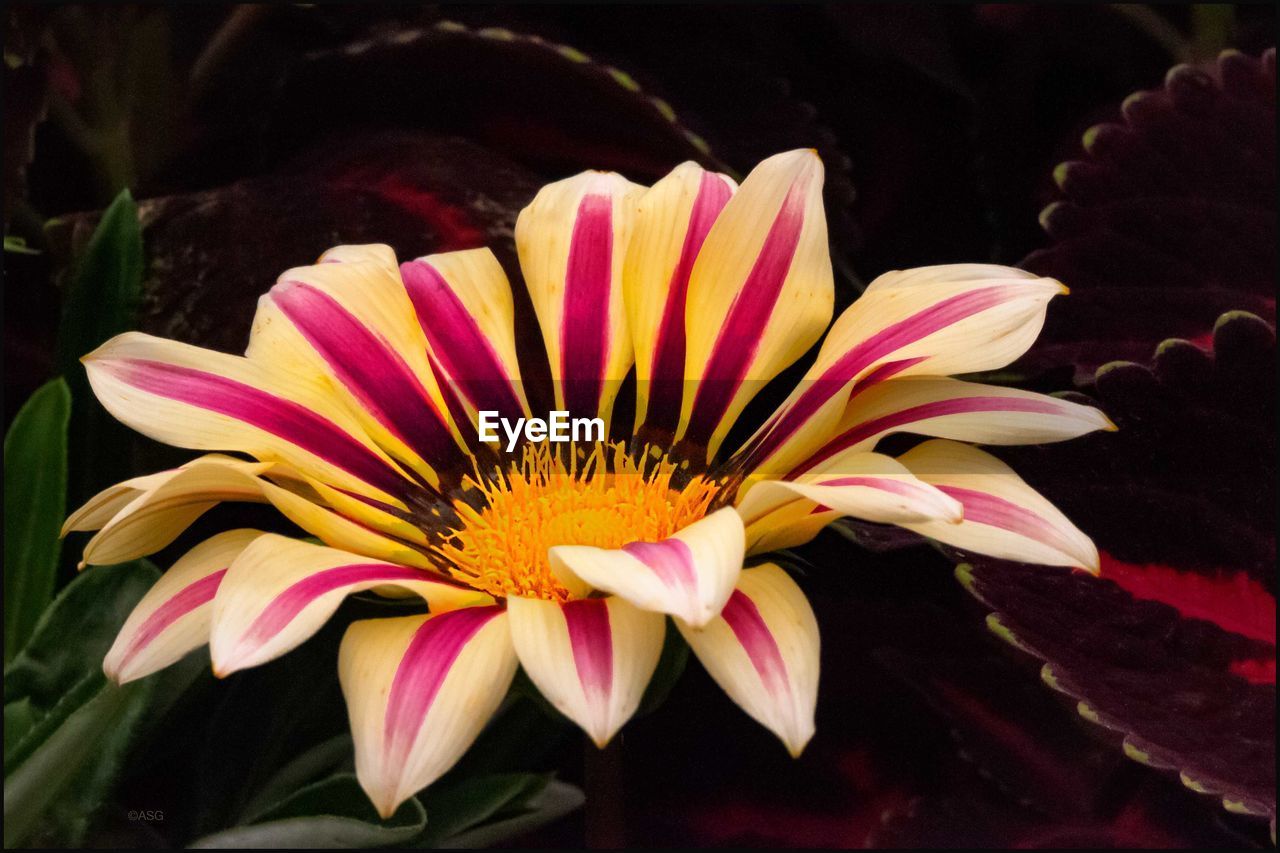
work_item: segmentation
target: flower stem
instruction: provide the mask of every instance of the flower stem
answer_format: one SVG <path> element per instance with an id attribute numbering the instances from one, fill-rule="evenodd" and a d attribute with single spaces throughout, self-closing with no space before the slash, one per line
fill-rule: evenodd
<path id="1" fill-rule="evenodd" d="M 585 841 L 587 847 L 595 849 L 619 849 L 625 846 L 624 773 L 621 741 L 617 738 L 603 749 L 599 749 L 588 739 L 584 739 L 584 770 L 586 797 L 585 808 Z"/>

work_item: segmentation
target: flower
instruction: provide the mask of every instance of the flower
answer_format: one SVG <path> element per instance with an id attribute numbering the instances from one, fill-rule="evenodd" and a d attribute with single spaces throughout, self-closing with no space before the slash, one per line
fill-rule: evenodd
<path id="1" fill-rule="evenodd" d="M 724 441 L 758 391 L 818 343 L 832 318 L 833 288 L 817 154 L 796 150 L 763 161 L 741 185 L 687 162 L 647 190 L 615 174 L 588 172 L 544 187 L 519 217 L 515 236 L 523 276 L 542 332 L 556 408 L 609 421 L 627 373 L 636 368 L 635 422 L 628 441 L 573 445 L 527 442 L 511 453 L 477 440 L 478 412 L 531 416 L 516 347 L 514 293 L 488 249 L 437 254 L 399 265 L 387 246 L 339 246 L 308 267 L 289 270 L 261 299 L 244 358 L 131 332 L 114 338 L 84 359 L 94 392 L 113 416 L 155 440 L 210 452 L 179 468 L 129 480 L 99 494 L 68 519 L 65 530 L 97 530 L 83 552 L 85 563 L 114 563 L 154 553 L 219 501 L 267 501 L 323 545 L 248 529 L 215 535 L 180 558 L 139 603 L 104 661 L 107 674 L 121 683 L 148 675 L 207 642 L 218 676 L 275 659 L 305 640 L 355 591 L 422 599 L 429 612 L 354 622 L 346 632 L 337 664 L 353 731 L 358 779 L 383 816 L 445 772 L 468 748 L 507 692 L 518 665 L 555 706 L 603 746 L 635 711 L 657 663 L 670 617 L 707 670 L 733 700 L 798 755 L 813 734 L 819 666 L 819 629 L 805 596 L 783 568 L 750 558 L 806 541 L 838 516 L 897 524 L 963 550 L 1096 572 L 1098 555 L 1089 539 L 997 459 L 969 445 L 1050 442 L 1111 426 L 1100 411 L 1063 400 L 945 377 L 1003 367 L 1031 346 L 1060 283 L 997 265 L 952 265 L 885 273 L 831 326 L 809 370 L 784 402 L 731 454 Z M 880 438 L 900 431 L 935 437 L 896 458 L 874 451 Z"/>

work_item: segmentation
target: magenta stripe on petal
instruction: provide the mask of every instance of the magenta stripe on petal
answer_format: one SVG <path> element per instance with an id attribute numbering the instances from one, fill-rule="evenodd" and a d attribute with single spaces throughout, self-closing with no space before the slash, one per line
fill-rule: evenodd
<path id="1" fill-rule="evenodd" d="M 669 539 L 662 542 L 634 542 L 623 545 L 621 550 L 637 559 L 657 575 L 668 589 L 695 590 L 697 583 L 692 551 L 687 543 L 678 539 Z"/>
<path id="2" fill-rule="evenodd" d="M 466 644 L 493 618 L 502 611 L 496 607 L 475 607 L 445 612 L 428 618 L 415 632 L 396 671 L 390 690 L 384 722 L 384 754 L 388 764 L 403 764 L 412 744 L 445 680 Z"/>
<path id="3" fill-rule="evenodd" d="M 145 359 L 125 359 L 117 362 L 106 362 L 101 365 L 127 384 L 145 392 L 231 417 L 283 439 L 386 492 L 395 495 L 405 492 L 406 479 L 391 466 L 330 421 L 301 405 L 232 379 L 192 368 Z"/>
<path id="4" fill-rule="evenodd" d="M 118 663 L 117 670 L 124 670 L 132 660 L 138 654 L 176 621 L 212 600 L 227 570 L 221 569 L 189 584 L 167 600 L 148 616 L 134 634 Z"/>
<path id="5" fill-rule="evenodd" d="M 785 664 L 775 638 L 764 621 L 755 603 L 743 592 L 735 589 L 721 613 L 746 653 L 767 691 L 775 698 L 780 698 L 789 694 L 790 690 Z"/>
<path id="6" fill-rule="evenodd" d="M 438 470 L 450 467 L 459 460 L 460 452 L 434 403 L 402 357 L 326 293 L 306 284 L 288 282 L 275 286 L 270 297 L 331 368 L 342 383 L 381 424 Z"/>
<path id="7" fill-rule="evenodd" d="M 839 452 L 872 437 L 904 425 L 940 417 L 977 412 L 1021 412 L 1053 415 L 1060 413 L 1060 407 L 1051 401 L 999 396 L 975 396 L 935 401 L 911 407 L 857 424 L 834 438 L 807 460 L 787 475 L 788 479 L 799 475 Z"/>
<path id="8" fill-rule="evenodd" d="M 493 410 L 505 417 L 520 417 L 524 412 L 502 362 L 476 321 L 440 273 L 423 260 L 403 263 L 400 268 L 403 282 L 415 309 L 419 323 L 443 372 L 477 410 Z"/>
<path id="9" fill-rule="evenodd" d="M 905 481 L 889 477 L 859 476 L 847 476 L 817 482 L 813 484 L 828 487 L 865 487 L 909 497 L 919 496 L 922 491 L 921 487 Z"/>
<path id="10" fill-rule="evenodd" d="M 612 634 L 607 603 L 604 598 L 571 600 L 562 605 L 575 665 L 584 693 L 590 702 L 607 702 L 611 692 L 613 680 L 613 651 Z"/>
<path id="11" fill-rule="evenodd" d="M 700 444 L 707 443 L 726 413 L 748 370 L 774 310 L 796 251 L 804 220 L 804 186 L 797 184 L 787 194 L 773 222 L 752 268 L 732 304 L 718 334 L 694 399 L 687 437 Z"/>
<path id="12" fill-rule="evenodd" d="M 273 598 L 266 607 L 254 620 L 237 645 L 234 657 L 246 654 L 260 647 L 283 630 L 311 603 L 325 594 L 350 586 L 366 583 L 433 580 L 422 570 L 400 566 L 373 563 L 345 565 L 318 571 L 294 583 Z"/>
<path id="13" fill-rule="evenodd" d="M 861 372 L 896 351 L 980 312 L 1001 304 L 1013 288 L 1003 285 L 995 285 L 954 295 L 883 329 L 848 350 L 807 387 L 799 399 L 780 417 L 775 425 L 752 450 L 752 458 L 757 461 L 767 458 Z"/>
<path id="14" fill-rule="evenodd" d="M 1030 510 L 985 492 L 939 484 L 936 488 L 963 504 L 965 521 L 992 526 L 1048 545 L 1068 555 L 1074 552 L 1075 546 L 1061 531 Z"/>
<path id="15" fill-rule="evenodd" d="M 561 327 L 561 359 L 560 370 L 566 408 L 576 415 L 593 415 L 598 412 L 603 391 L 610 333 L 609 310 L 613 287 L 612 263 L 613 249 L 612 200 L 608 195 L 590 194 L 583 197 L 577 211 L 566 269 Z"/>
<path id="16" fill-rule="evenodd" d="M 729 185 L 716 174 L 708 172 L 702 175 L 698 192 L 692 207 L 680 255 L 668 285 L 667 297 L 655 342 L 646 418 L 648 425 L 673 433 L 678 423 L 684 393 L 686 344 L 685 327 L 689 278 L 698 253 L 718 215 L 733 195 Z"/>

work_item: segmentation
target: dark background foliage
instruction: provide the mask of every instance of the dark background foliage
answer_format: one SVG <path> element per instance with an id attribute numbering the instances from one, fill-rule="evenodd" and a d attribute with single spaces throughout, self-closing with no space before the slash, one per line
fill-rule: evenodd
<path id="1" fill-rule="evenodd" d="M 1098 540 L 1106 582 L 977 561 L 953 577 L 957 559 L 868 527 L 829 532 L 798 555 L 798 572 L 822 625 L 824 674 L 816 738 L 798 762 L 738 711 L 693 664 L 661 709 L 632 723 L 607 761 L 582 757 L 570 732 L 522 699 L 462 768 L 556 771 L 622 812 L 579 814 L 540 831 L 539 843 L 626 840 L 640 844 L 1240 846 L 1265 842 L 1274 818 L 1274 516 L 1275 73 L 1271 6 L 510 6 L 386 5 L 53 7 L 14 5 L 5 13 L 5 230 L 37 253 L 5 251 L 5 419 L 61 366 L 57 320 L 98 213 L 126 185 L 139 200 L 145 259 L 137 326 L 226 351 L 242 350 L 255 300 L 281 272 L 340 242 L 390 242 L 401 257 L 490 244 L 514 278 L 513 217 L 541 183 L 584 168 L 612 168 L 644 183 L 687 158 L 737 174 L 779 149 L 817 147 L 827 165 L 827 206 L 841 307 L 881 271 L 930 263 L 985 260 L 1025 266 L 1064 279 L 1076 293 L 1055 303 L 1043 343 L 999 380 L 1090 395 L 1123 427 L 1119 434 L 1003 455 Z M 218 683 L 200 674 L 135 754 L 88 836 L 101 843 L 178 844 L 227 825 L 278 764 L 341 736 L 345 725 L 331 665 L 342 623 L 370 605 L 353 601 L 335 625 L 286 661 Z M 182 457 L 148 443 L 109 433 L 101 454 L 140 472 Z M 74 454 L 68 498 L 71 506 L 110 480 Z M 245 509 L 218 508 L 181 542 L 243 522 L 268 523 Z M 124 819 L 136 807 L 163 809 L 168 818 L 153 826 Z M 522 356 L 536 364 L 536 338 L 526 310 Z M 1223 798 L 1244 802 L 1262 819 L 1225 812 Z"/>

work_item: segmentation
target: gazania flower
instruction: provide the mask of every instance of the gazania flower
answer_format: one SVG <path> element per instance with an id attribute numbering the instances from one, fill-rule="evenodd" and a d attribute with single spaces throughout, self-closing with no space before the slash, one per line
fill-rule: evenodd
<path id="1" fill-rule="evenodd" d="M 1005 444 L 1065 439 L 1110 425 L 1095 409 L 1044 396 L 944 378 L 1004 366 L 1028 349 L 1060 284 L 1016 269 L 982 265 L 941 266 L 884 274 L 831 326 L 833 287 L 817 155 L 798 150 L 763 161 L 742 184 L 685 163 L 647 190 L 615 174 L 586 173 L 544 187 L 521 215 L 515 232 L 520 266 L 545 342 L 556 408 L 608 422 L 626 375 L 636 369 L 634 427 L 626 440 L 571 444 L 525 441 L 514 449 L 478 442 L 479 412 L 532 418 L 516 353 L 513 295 L 503 270 L 487 249 L 438 254 L 399 265 L 387 246 L 340 246 L 311 266 L 290 270 L 262 297 L 244 358 L 129 332 L 84 358 L 95 394 L 117 418 L 155 440 L 212 452 L 176 469 L 130 480 L 102 492 L 67 520 L 67 530 L 97 530 L 83 553 L 86 563 L 115 563 L 155 552 L 220 500 L 266 501 L 324 545 L 247 529 L 216 535 L 179 559 L 139 603 L 104 662 L 108 675 L 122 683 L 148 675 L 207 642 L 218 676 L 276 659 L 305 640 L 354 592 L 419 598 L 428 612 L 353 623 L 342 641 L 338 667 L 354 737 L 358 778 L 383 815 L 445 772 L 467 749 L 505 695 L 518 665 L 557 708 L 603 746 L 632 715 L 656 666 L 669 617 L 727 695 L 798 754 L 813 734 L 819 667 L 819 632 L 805 595 L 785 571 L 760 555 L 806 541 L 841 515 L 900 525 L 961 549 L 1031 562 L 1097 569 L 1091 541 L 995 458 L 965 443 Z M 724 441 L 758 391 L 818 342 L 827 334 L 805 377 L 772 415 L 731 452 Z M 874 452 L 880 438 L 900 431 L 935 437 L 897 458 Z"/>

